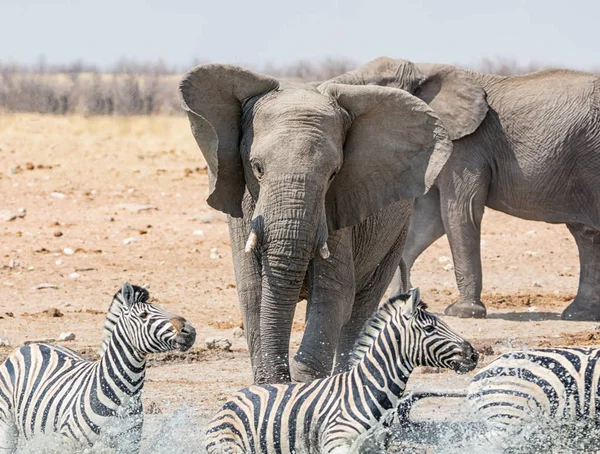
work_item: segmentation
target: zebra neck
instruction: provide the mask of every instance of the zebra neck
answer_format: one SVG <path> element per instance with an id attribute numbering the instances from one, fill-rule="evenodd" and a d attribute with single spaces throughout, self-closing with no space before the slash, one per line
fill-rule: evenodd
<path id="1" fill-rule="evenodd" d="M 146 367 L 146 355 L 134 347 L 127 329 L 118 322 L 107 345 L 105 353 L 98 362 L 96 373 L 98 386 L 102 387 L 103 393 L 107 389 L 111 389 L 114 396 L 109 399 L 118 406 L 126 405 L 130 398 L 140 393 L 143 387 Z"/>
<path id="2" fill-rule="evenodd" d="M 414 368 L 403 349 L 403 345 L 398 345 L 398 351 L 387 341 L 383 329 L 381 334 L 361 360 L 350 373 L 358 391 L 353 393 L 355 400 L 360 400 L 362 405 L 366 404 L 373 417 L 378 420 L 385 411 L 395 408 L 405 389 L 409 377 Z"/>

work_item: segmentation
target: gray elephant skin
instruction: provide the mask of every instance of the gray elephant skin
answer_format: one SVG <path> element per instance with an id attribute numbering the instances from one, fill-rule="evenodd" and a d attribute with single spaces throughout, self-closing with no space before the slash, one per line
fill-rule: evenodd
<path id="1" fill-rule="evenodd" d="M 209 166 L 209 206 L 228 214 L 233 261 L 244 326 L 256 383 L 306 381 L 346 368 L 348 356 L 365 321 L 375 309 L 392 278 L 402 254 L 414 198 L 426 192 L 449 157 L 453 146 L 441 121 L 424 102 L 406 92 L 395 88 L 287 83 L 231 65 L 206 64 L 193 68 L 180 82 L 180 95 L 194 136 Z M 301 298 L 307 299 L 306 327 L 299 349 L 290 362 L 289 343 L 294 311 Z"/>
<path id="2" fill-rule="evenodd" d="M 503 77 L 468 71 L 450 65 L 419 63 L 383 57 L 332 80 L 338 83 L 385 86 L 403 89 L 425 101 L 443 121 L 453 142 L 453 152 L 431 191 L 415 200 L 403 261 L 408 270 L 420 254 L 443 234 L 447 234 L 453 257 L 460 299 L 446 309 L 446 314 L 462 317 L 486 317 L 486 310 L 481 301 L 482 281 L 480 246 L 480 227 L 485 206 L 525 219 L 566 224 L 577 244 L 580 261 L 580 280 L 576 298 L 562 313 L 562 319 L 581 320 L 600 320 L 600 79 L 597 75 L 569 70 L 547 70 L 521 76 Z M 396 291 L 408 285 L 399 271 L 391 287 Z"/>

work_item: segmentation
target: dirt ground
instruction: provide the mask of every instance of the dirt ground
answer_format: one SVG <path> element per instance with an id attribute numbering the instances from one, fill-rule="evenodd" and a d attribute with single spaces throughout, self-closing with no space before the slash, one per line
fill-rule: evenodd
<path id="1" fill-rule="evenodd" d="M 148 285 L 151 295 L 166 308 L 191 320 L 199 330 L 196 346 L 187 355 L 175 354 L 153 359 L 144 396 L 147 409 L 163 413 L 185 404 L 209 416 L 231 392 L 252 382 L 245 341 L 232 337 L 232 330 L 241 324 L 226 219 L 206 205 L 207 179 L 205 164 L 183 117 L 110 118 L 56 117 L 32 115 L 0 115 L 0 336 L 11 344 L 0 348 L 0 359 L 27 340 L 57 338 L 61 332 L 73 331 L 77 339 L 64 344 L 91 353 L 99 344 L 105 311 L 113 295 L 125 281 Z M 488 320 L 445 319 L 451 326 L 475 344 L 484 355 L 482 363 L 511 348 L 555 345 L 600 344 L 598 323 L 561 322 L 559 314 L 576 293 L 579 266 L 574 241 L 564 226 L 523 221 L 488 209 L 484 218 L 482 241 L 484 276 L 484 302 L 489 306 Z M 458 296 L 447 242 L 444 237 L 425 252 L 414 267 L 413 282 L 434 311 L 440 312 Z M 425 370 L 414 373 L 410 387 L 424 389 L 462 389 L 470 377 Z M 205 350 L 205 338 L 212 336 L 228 337 L 233 343 L 232 352 Z M 292 345 L 297 347 L 303 325 L 302 310 L 298 311 Z"/>

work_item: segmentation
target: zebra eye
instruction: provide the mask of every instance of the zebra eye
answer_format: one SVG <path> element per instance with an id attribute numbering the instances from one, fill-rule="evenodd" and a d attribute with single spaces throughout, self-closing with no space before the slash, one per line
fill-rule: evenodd
<path id="1" fill-rule="evenodd" d="M 431 333 L 435 332 L 435 327 L 432 325 L 428 325 L 424 327 L 424 331 L 428 334 L 433 334 Z"/>
<path id="2" fill-rule="evenodd" d="M 148 318 L 149 314 L 150 313 L 145 310 L 139 314 L 140 319 L 144 320 L 144 321 Z"/>

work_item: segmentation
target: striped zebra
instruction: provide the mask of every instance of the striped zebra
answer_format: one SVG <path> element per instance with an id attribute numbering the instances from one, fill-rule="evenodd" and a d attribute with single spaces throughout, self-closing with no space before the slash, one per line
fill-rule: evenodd
<path id="1" fill-rule="evenodd" d="M 475 415 L 486 424 L 489 434 L 502 434 L 545 421 L 555 421 L 562 424 L 583 421 L 600 421 L 600 348 L 565 347 L 561 348 L 536 349 L 508 353 L 499 357 L 475 375 L 468 389 L 468 398 Z"/>
<path id="2" fill-rule="evenodd" d="M 187 350 L 194 344 L 195 328 L 184 319 L 147 302 L 148 294 L 144 289 L 125 283 L 118 297 L 122 302 L 121 313 L 105 349 L 105 354 L 97 361 L 88 361 L 72 350 L 61 346 L 42 344 L 27 345 L 13 352 L 0 367 L 0 453 L 14 453 L 19 438 L 30 439 L 39 434 L 57 433 L 87 445 L 101 444 L 117 452 L 138 452 L 143 418 L 141 395 L 144 380 L 147 354 L 177 349 L 183 351 Z"/>
<path id="3" fill-rule="evenodd" d="M 383 304 L 367 323 L 355 346 L 350 371 L 327 378 L 301 384 L 255 385 L 240 391 L 227 401 L 211 422 L 207 431 L 206 446 L 208 453 L 346 453 L 357 446 L 382 418 L 389 416 L 403 392 L 410 373 L 416 366 L 428 366 L 450 368 L 460 372 L 472 371 L 477 362 L 477 354 L 470 344 L 456 334 L 443 322 L 427 310 L 420 298 L 418 289 L 413 289 L 407 294 L 394 297 Z"/>

